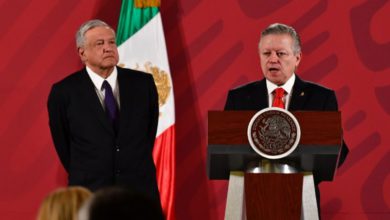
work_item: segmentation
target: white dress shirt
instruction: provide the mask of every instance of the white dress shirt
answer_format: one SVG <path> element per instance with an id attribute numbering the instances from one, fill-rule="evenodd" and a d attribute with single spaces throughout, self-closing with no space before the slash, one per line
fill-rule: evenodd
<path id="1" fill-rule="evenodd" d="M 104 99 L 105 97 L 105 90 L 101 88 L 104 81 L 105 80 L 107 80 L 111 87 L 113 92 L 114 97 L 117 103 L 119 109 L 120 109 L 119 92 L 119 87 L 117 79 L 117 69 L 115 66 L 113 72 L 106 79 L 101 77 L 101 76 L 94 72 L 88 67 L 86 67 L 87 72 L 93 83 L 95 87 L 95 90 L 100 101 L 104 109 L 105 109 Z"/>
<path id="2" fill-rule="evenodd" d="M 273 91 L 277 88 L 283 88 L 286 92 L 287 94 L 283 97 L 283 101 L 285 104 L 285 109 L 287 110 L 290 103 L 292 93 L 292 89 L 295 82 L 295 77 L 296 79 L 295 72 L 287 81 L 286 83 L 281 86 L 279 86 L 273 83 L 267 79 L 266 82 L 266 84 L 268 92 L 269 107 L 272 107 L 273 100 L 274 98 Z"/>

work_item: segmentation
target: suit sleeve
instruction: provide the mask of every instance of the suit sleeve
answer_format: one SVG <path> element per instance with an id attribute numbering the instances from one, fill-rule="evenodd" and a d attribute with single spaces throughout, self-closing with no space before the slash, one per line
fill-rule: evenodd
<path id="1" fill-rule="evenodd" d="M 227 99 L 225 105 L 224 110 L 234 110 L 235 108 L 234 95 L 232 91 L 229 91 L 227 97 Z"/>
<path id="2" fill-rule="evenodd" d="M 149 83 L 149 90 L 150 100 L 149 98 L 150 119 L 148 127 L 148 139 L 150 140 L 150 144 L 149 145 L 152 151 L 154 145 L 154 141 L 155 141 L 158 123 L 159 115 L 159 107 L 158 94 L 155 83 L 152 76 L 151 75 L 148 81 Z"/>
<path id="3" fill-rule="evenodd" d="M 334 111 L 338 111 L 338 108 L 337 99 L 334 91 L 332 91 L 330 95 L 328 97 L 325 104 L 325 110 Z M 349 152 L 349 150 L 343 138 L 343 141 L 341 151 L 339 156 L 339 160 L 338 167 L 340 167 L 344 162 Z"/>
<path id="4" fill-rule="evenodd" d="M 328 111 L 338 111 L 338 105 L 336 96 L 334 91 L 331 91 L 329 95 L 328 95 L 326 100 L 325 103 L 324 109 Z"/>
<path id="5" fill-rule="evenodd" d="M 49 96 L 47 105 L 49 117 L 49 124 L 52 137 L 55 147 L 57 153 L 62 164 L 64 168 L 68 171 L 69 159 L 70 158 L 69 141 L 70 137 L 68 124 L 66 114 L 66 99 L 62 91 L 56 83 L 52 88 Z"/>

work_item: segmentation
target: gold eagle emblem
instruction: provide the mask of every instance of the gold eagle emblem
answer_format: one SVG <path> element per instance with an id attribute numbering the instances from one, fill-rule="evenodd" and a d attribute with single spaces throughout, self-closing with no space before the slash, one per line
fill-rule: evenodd
<path id="1" fill-rule="evenodd" d="M 137 63 L 135 68 L 130 68 L 137 70 L 146 72 L 153 75 L 154 81 L 157 88 L 159 97 L 159 107 L 163 106 L 166 102 L 170 94 L 171 88 L 172 88 L 169 76 L 167 72 L 163 70 L 160 70 L 160 68 L 156 66 L 153 66 L 151 62 L 147 61 L 144 65 L 144 70 L 139 69 L 139 64 Z M 119 66 L 125 68 L 125 64 L 122 63 L 117 66 Z"/>
<path id="2" fill-rule="evenodd" d="M 163 106 L 166 102 L 170 94 L 171 88 L 171 83 L 169 78 L 168 73 L 156 66 L 153 66 L 151 62 L 147 62 L 144 64 L 145 70 L 146 72 L 152 74 L 158 91 L 159 99 L 159 107 Z"/>

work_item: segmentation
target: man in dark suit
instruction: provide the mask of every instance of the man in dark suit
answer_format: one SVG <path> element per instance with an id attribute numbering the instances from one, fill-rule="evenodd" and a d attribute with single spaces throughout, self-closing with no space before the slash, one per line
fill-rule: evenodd
<path id="1" fill-rule="evenodd" d="M 261 33 L 261 38 L 258 46 L 262 71 L 264 75 L 264 79 L 244 85 L 229 91 L 227 101 L 225 106 L 225 110 L 259 110 L 273 106 L 276 90 L 283 89 L 282 98 L 283 106 L 286 110 L 293 111 L 301 110 L 320 111 L 337 111 L 338 108 L 336 96 L 334 91 L 314 83 L 308 82 L 301 79 L 295 74 L 295 72 L 301 60 L 301 43 L 299 35 L 292 27 L 282 24 L 275 23 L 269 26 Z M 347 145 L 343 144 L 339 160 L 339 166 L 343 163 L 348 153 Z M 314 172 L 314 179 L 316 186 L 317 203 L 319 203 L 319 195 L 318 184 L 322 181 Z"/>
<path id="2" fill-rule="evenodd" d="M 158 106 L 158 96 L 152 75 L 141 72 L 118 67 L 118 53 L 115 38 L 115 32 L 109 25 L 99 20 L 91 20 L 81 26 L 76 35 L 76 40 L 79 56 L 85 65 L 83 69 L 70 75 L 53 86 L 48 99 L 49 122 L 54 145 L 61 162 L 68 174 L 68 185 L 79 185 L 87 187 L 93 191 L 106 186 L 117 185 L 130 187 L 134 190 L 148 195 L 154 199 L 159 200 L 155 169 L 152 154 L 157 127 L 159 111 Z"/>

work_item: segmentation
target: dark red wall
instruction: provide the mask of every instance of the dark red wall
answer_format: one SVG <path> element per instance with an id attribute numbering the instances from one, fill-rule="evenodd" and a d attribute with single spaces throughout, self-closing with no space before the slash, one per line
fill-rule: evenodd
<path id="1" fill-rule="evenodd" d="M 343 167 L 338 172 L 335 181 L 321 184 L 323 219 L 390 219 L 390 128 L 390 58 L 390 31 L 388 27 L 390 19 L 390 2 L 382 0 L 342 1 L 254 0 L 163 0 L 161 9 L 175 91 L 177 138 L 177 190 L 176 211 L 177 219 L 223 219 L 227 187 L 226 181 L 209 181 L 206 176 L 206 156 L 207 110 L 222 110 L 226 97 L 227 90 L 238 85 L 261 78 L 257 48 L 260 31 L 270 23 L 281 22 L 294 26 L 301 35 L 303 43 L 303 58 L 298 73 L 301 77 L 324 85 L 336 91 L 341 109 L 346 140 L 351 152 Z M 40 202 L 46 194 L 57 187 L 66 185 L 66 177 L 53 148 L 48 128 L 46 101 L 51 84 L 81 67 L 75 48 L 74 33 L 82 22 L 92 18 L 101 18 L 116 28 L 120 7 L 120 1 L 82 1 L 78 0 L 58 1 L 49 0 L 29 1 L 25 0 L 11 1 L 0 0 L 1 53 L 0 68 L 0 213 L 1 219 L 34 219 Z"/>

